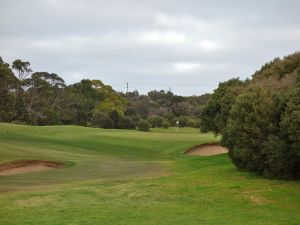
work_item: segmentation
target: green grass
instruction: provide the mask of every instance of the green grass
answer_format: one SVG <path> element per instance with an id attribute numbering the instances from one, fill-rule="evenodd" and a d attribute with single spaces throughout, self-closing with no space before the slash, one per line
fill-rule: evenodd
<path id="1" fill-rule="evenodd" d="M 237 171 L 228 158 L 226 154 L 209 157 L 189 157 L 182 154 L 184 150 L 196 144 L 216 141 L 220 139 L 210 134 L 202 134 L 196 129 L 182 129 L 180 134 L 174 133 L 174 128 L 164 129 L 152 129 L 150 133 L 120 130 L 108 130 L 71 126 L 34 127 L 0 123 L 0 162 L 18 159 L 36 159 L 57 160 L 66 162 L 69 166 L 62 169 L 8 176 L 0 176 L 0 224 L 41 224 L 45 225 L 74 224 L 103 224 L 107 225 L 116 224 L 121 225 L 166 224 L 196 224 L 300 224 L 300 182 L 295 182 L 264 179 L 248 173 Z"/>
<path id="2" fill-rule="evenodd" d="M 200 129 L 198 128 L 188 128 L 184 127 L 184 128 L 171 127 L 167 129 L 163 128 L 152 128 L 151 127 L 150 132 L 155 133 L 164 133 L 181 134 L 198 134 L 200 133 Z"/>

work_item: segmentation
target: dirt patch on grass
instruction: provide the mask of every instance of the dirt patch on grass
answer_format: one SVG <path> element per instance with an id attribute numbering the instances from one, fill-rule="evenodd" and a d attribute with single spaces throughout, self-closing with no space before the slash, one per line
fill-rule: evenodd
<path id="1" fill-rule="evenodd" d="M 204 144 L 195 146 L 191 148 L 186 151 L 185 152 L 186 155 L 201 156 L 210 156 L 214 155 L 223 154 L 228 152 L 228 148 L 227 150 L 226 148 L 221 146 L 220 144 L 216 143 L 211 143 L 207 144 Z"/>
<path id="2" fill-rule="evenodd" d="M 64 164 L 60 162 L 49 161 L 43 160 L 19 160 L 10 162 L 0 164 L 0 176 L 11 175 L 26 173 L 33 172 L 48 170 L 53 169 L 60 168 L 64 167 Z"/>
<path id="3" fill-rule="evenodd" d="M 248 191 L 244 191 L 241 193 L 244 198 L 249 201 L 253 204 L 258 205 L 262 205 L 273 204 L 274 202 L 275 201 L 266 198 L 262 196 L 262 194 L 260 190 L 250 190 Z"/>
<path id="4" fill-rule="evenodd" d="M 28 199 L 24 199 L 16 200 L 15 205 L 20 208 L 25 208 L 38 207 L 48 205 L 57 205 L 59 201 L 59 200 L 57 197 L 53 196 L 35 196 Z"/>

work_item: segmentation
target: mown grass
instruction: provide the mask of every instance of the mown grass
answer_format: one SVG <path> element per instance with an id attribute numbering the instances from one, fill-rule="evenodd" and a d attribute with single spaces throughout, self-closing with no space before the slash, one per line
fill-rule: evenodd
<path id="1" fill-rule="evenodd" d="M 182 127 L 184 128 L 178 127 L 179 128 L 175 127 L 169 127 L 168 129 L 162 128 L 152 128 L 151 127 L 150 132 L 155 133 L 164 133 L 181 134 L 198 134 L 200 133 L 200 129 L 198 128 L 194 128 Z"/>
<path id="2" fill-rule="evenodd" d="M 5 161 L 19 159 L 36 159 L 57 160 L 66 162 L 69 166 L 61 169 L 10 176 L 0 176 L 0 224 L 109 224 L 164 224 L 300 224 L 300 182 L 269 180 L 248 173 L 237 171 L 228 158 L 226 154 L 209 157 L 189 157 L 182 154 L 184 150 L 194 145 L 219 140 L 211 134 L 202 134 L 192 129 L 183 129 L 179 135 L 172 128 L 164 130 L 152 129 L 150 133 L 120 130 L 108 130 L 71 126 L 34 127 L 8 124 L 1 123 L 0 128 L 0 160 Z"/>

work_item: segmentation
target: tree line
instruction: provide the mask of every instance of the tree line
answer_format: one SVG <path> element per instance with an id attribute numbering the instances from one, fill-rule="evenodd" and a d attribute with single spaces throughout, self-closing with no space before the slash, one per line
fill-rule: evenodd
<path id="1" fill-rule="evenodd" d="M 200 113 L 203 107 L 210 97 L 210 93 L 200 96 L 190 96 L 188 97 L 175 95 L 170 91 L 151 91 L 145 95 L 141 95 L 136 91 L 125 93 L 117 92 L 110 86 L 105 84 L 99 80 L 94 80 L 84 79 L 77 83 L 67 85 L 63 79 L 58 75 L 54 73 L 44 72 L 33 72 L 29 62 L 18 59 L 12 62 L 12 66 L 5 62 L 0 58 L 0 121 L 34 125 L 50 125 L 69 124 L 107 128 L 132 129 L 138 129 L 148 131 L 150 127 L 164 127 L 175 126 L 177 120 L 182 127 L 200 127 Z"/>
<path id="2" fill-rule="evenodd" d="M 220 83 L 208 102 L 203 108 L 201 115 L 201 130 L 205 132 L 210 131 L 218 135 L 222 135 L 222 144 L 229 149 L 229 155 L 233 162 L 238 168 L 262 174 L 268 177 L 273 177 L 291 179 L 300 179 L 300 53 L 297 52 L 281 59 L 276 58 L 262 66 L 261 69 L 255 72 L 250 79 L 243 81 L 238 78 L 233 79 Z"/>
<path id="3" fill-rule="evenodd" d="M 136 91 L 125 93 L 116 92 L 112 87 L 98 80 L 83 79 L 78 83 L 67 85 L 61 77 L 55 73 L 41 72 L 33 72 L 30 67 L 30 63 L 19 59 L 14 61 L 11 66 L 0 58 L 0 121 L 36 125 L 47 125 L 70 124 L 105 128 L 134 129 L 148 131 L 150 127 L 164 127 L 175 126 L 178 120 L 181 127 L 198 127 L 204 132 L 211 132 L 222 137 L 221 143 L 229 149 L 229 155 L 235 165 L 239 168 L 272 177 L 291 179 L 300 179 L 300 53 L 297 52 L 281 59 L 277 58 L 267 63 L 252 75 L 251 79 L 243 80 L 235 78 L 220 83 L 218 87 L 213 93 L 199 96 L 178 96 L 169 91 L 151 91 L 145 95 L 140 94 Z"/>

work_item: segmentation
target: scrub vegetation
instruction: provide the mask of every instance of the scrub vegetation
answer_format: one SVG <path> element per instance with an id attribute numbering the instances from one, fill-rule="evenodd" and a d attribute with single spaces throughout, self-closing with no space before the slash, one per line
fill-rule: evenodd
<path id="1" fill-rule="evenodd" d="M 145 95 L 141 95 L 137 91 L 122 93 L 116 91 L 109 85 L 104 84 L 101 80 L 94 80 L 84 79 L 74 84 L 66 85 L 62 77 L 54 73 L 44 72 L 33 72 L 29 62 L 18 59 L 12 62 L 12 66 L 5 62 L 0 58 L 0 121 L 32 125 L 76 125 L 106 128 L 131 129 L 140 128 L 141 130 L 148 131 L 150 127 L 160 127 L 167 128 L 170 126 L 175 126 L 178 120 L 180 127 L 190 127 L 199 128 L 200 121 L 199 114 L 203 105 L 208 101 L 210 94 L 206 94 L 201 96 L 189 96 L 187 97 L 174 95 L 171 91 L 157 90 L 151 91 Z"/>
<path id="2" fill-rule="evenodd" d="M 237 78 L 221 83 L 214 92 L 211 99 L 203 109 L 201 116 L 201 127 L 202 131 L 211 131 L 222 136 L 222 144 L 229 149 L 229 156 L 237 167 L 243 169 L 273 178 L 296 179 L 300 179 L 300 53 L 295 53 L 282 59 L 276 58 L 272 61 L 266 64 L 259 70 L 253 74 L 252 79 L 242 81 Z"/>

